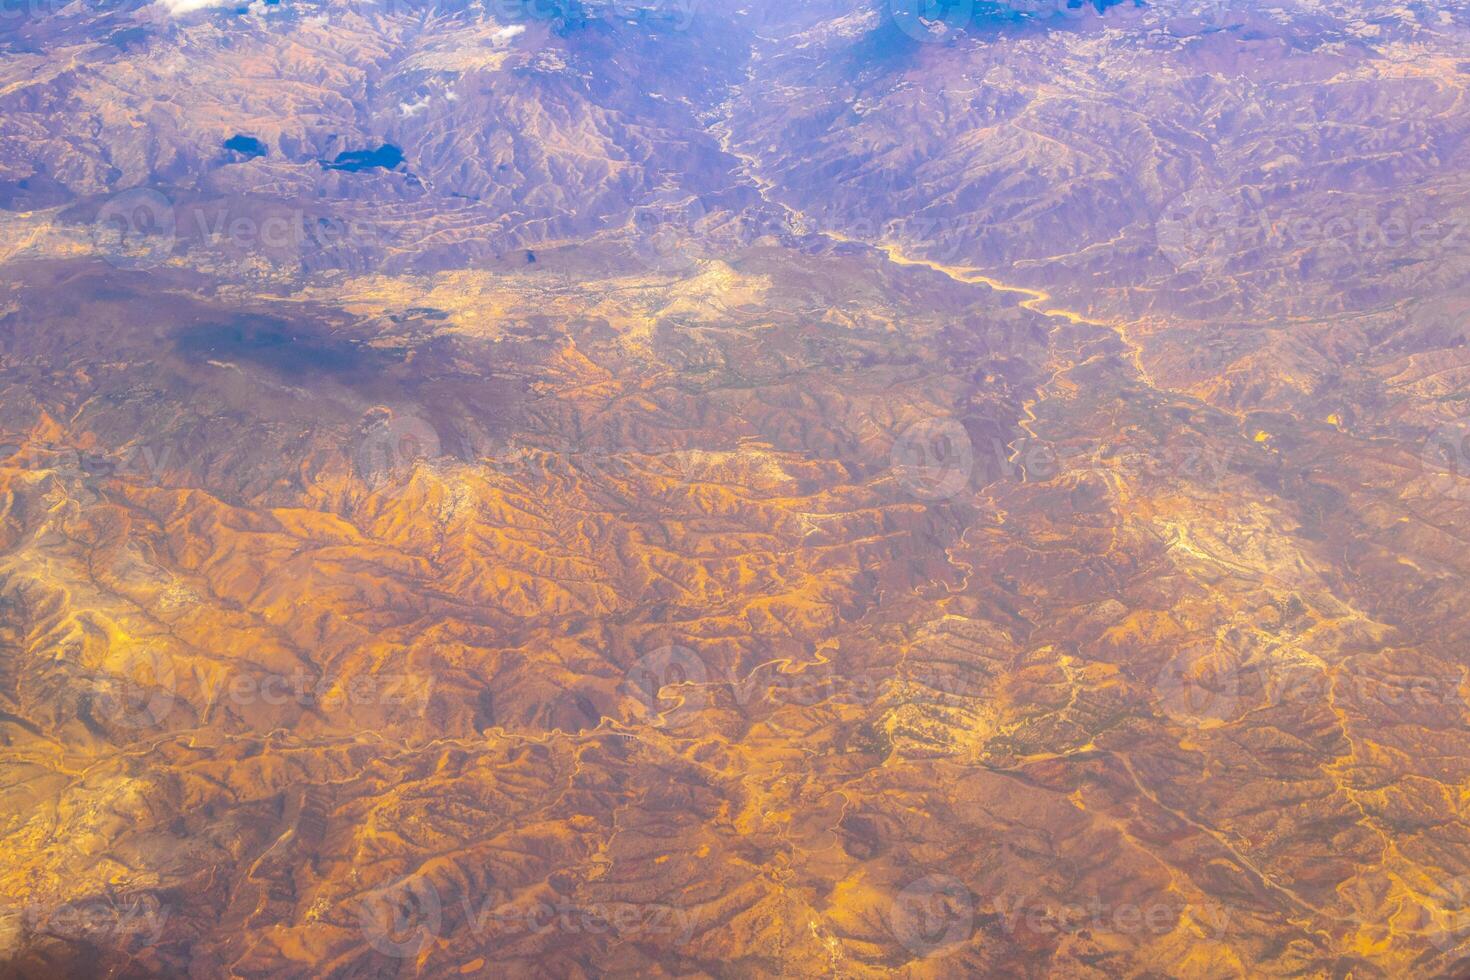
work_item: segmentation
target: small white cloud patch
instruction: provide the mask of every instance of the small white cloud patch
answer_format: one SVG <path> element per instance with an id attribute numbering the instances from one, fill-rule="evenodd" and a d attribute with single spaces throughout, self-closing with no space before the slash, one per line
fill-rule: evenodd
<path id="1" fill-rule="evenodd" d="M 172 16 L 182 16 L 203 10 L 232 7 L 237 5 L 238 0 L 158 0 L 159 4 Z"/>

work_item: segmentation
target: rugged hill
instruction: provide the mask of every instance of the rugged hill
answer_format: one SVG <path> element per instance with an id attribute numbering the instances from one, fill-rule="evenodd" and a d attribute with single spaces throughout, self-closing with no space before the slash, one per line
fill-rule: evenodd
<path id="1" fill-rule="evenodd" d="M 0 773 L 0 955 L 14 976 L 1147 975 L 1456 976 L 1470 953 L 1465 565 L 1463 101 L 1470 55 L 1463 12 L 1375 3 L 806 5 L 281 3 L 15 7 L 0 33 Z"/>

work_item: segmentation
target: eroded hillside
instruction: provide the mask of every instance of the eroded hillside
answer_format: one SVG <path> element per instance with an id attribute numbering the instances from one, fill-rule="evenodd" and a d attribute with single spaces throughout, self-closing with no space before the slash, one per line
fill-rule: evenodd
<path id="1" fill-rule="evenodd" d="M 1470 926 L 1465 559 L 1462 135 L 1468 40 L 1461 13 L 1370 3 L 1095 5 L 1034 16 L 994 3 L 914 21 L 883 6 L 542 5 L 538 12 L 286 1 L 243 8 L 29 8 L 0 27 L 0 548 L 0 877 L 2 969 L 21 976 L 1144 975 L 1454 976 L 1462 972 Z"/>

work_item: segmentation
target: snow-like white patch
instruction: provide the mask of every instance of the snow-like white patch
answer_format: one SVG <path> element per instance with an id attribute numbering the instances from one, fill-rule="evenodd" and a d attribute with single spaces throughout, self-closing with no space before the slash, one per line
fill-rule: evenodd
<path id="1" fill-rule="evenodd" d="M 158 0 L 158 5 L 162 7 L 171 15 L 177 17 L 204 10 L 232 7 L 237 5 L 238 0 Z"/>

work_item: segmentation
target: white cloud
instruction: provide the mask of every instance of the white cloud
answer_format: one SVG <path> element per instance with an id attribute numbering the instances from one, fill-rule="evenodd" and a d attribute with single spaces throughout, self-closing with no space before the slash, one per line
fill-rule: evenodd
<path id="1" fill-rule="evenodd" d="M 164 7 L 172 16 L 181 16 L 203 10 L 209 9 L 233 7 L 237 5 L 240 0 L 158 0 L 160 6 Z"/>

